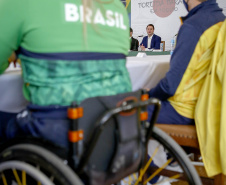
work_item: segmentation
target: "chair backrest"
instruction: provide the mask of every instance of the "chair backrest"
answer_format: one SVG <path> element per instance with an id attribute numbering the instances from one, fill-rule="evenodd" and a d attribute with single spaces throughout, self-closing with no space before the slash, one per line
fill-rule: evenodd
<path id="1" fill-rule="evenodd" d="M 165 132 L 173 138 L 178 144 L 182 146 L 191 147 L 199 149 L 198 137 L 197 136 L 196 127 L 193 125 L 179 125 L 161 124 L 155 124 L 155 126 L 156 126 Z"/>
<path id="2" fill-rule="evenodd" d="M 165 41 L 161 41 L 162 44 L 163 42 L 163 51 L 165 51 Z"/>

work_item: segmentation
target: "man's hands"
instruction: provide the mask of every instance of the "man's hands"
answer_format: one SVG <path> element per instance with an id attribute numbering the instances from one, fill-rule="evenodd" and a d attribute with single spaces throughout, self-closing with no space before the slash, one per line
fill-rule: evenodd
<path id="1" fill-rule="evenodd" d="M 141 47 L 141 51 L 145 51 L 145 46 L 143 46 L 143 44 L 139 47 Z"/>

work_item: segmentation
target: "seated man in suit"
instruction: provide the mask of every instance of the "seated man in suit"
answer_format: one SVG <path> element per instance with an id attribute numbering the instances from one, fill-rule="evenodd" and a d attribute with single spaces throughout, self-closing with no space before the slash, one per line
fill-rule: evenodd
<path id="1" fill-rule="evenodd" d="M 158 36 L 154 34 L 154 25 L 152 24 L 148 24 L 146 28 L 146 29 L 148 36 L 145 36 L 142 41 L 140 45 L 141 46 L 141 50 L 144 51 L 145 51 L 145 48 L 152 49 L 160 49 L 161 37 Z"/>
<path id="2" fill-rule="evenodd" d="M 130 50 L 134 51 L 138 51 L 138 44 L 139 46 L 138 40 L 132 37 L 133 31 L 132 27 L 131 29 L 130 27 L 130 41 L 131 45 L 130 46 Z"/>

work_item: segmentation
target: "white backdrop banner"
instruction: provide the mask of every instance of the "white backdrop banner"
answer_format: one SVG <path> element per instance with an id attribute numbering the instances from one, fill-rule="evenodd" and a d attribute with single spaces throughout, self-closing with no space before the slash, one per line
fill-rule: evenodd
<path id="1" fill-rule="evenodd" d="M 142 37 L 147 35 L 146 31 L 146 27 L 148 24 L 152 24 L 156 27 L 154 33 L 162 38 L 162 41 L 166 41 L 166 50 L 170 50 L 170 42 L 172 38 L 177 34 L 181 24 L 179 17 L 184 16 L 188 13 L 187 12 L 183 4 L 183 0 L 131 0 L 131 26 L 133 30 L 133 37 L 138 39 L 140 43 L 142 41 Z M 223 8 L 226 16 L 226 0 L 217 0 L 219 6 Z"/>

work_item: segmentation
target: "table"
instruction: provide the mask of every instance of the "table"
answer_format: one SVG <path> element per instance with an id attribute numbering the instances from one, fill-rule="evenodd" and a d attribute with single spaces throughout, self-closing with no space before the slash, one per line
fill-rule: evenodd
<path id="1" fill-rule="evenodd" d="M 147 88 L 149 89 L 154 87 L 165 75 L 169 68 L 170 55 L 147 55 L 149 56 L 143 58 L 133 57 L 127 57 L 127 63 L 126 65 L 129 72 L 132 84 L 132 89 L 133 91 L 137 90 L 141 88 Z"/>
<path id="2" fill-rule="evenodd" d="M 126 66 L 129 72 L 132 84 L 133 91 L 142 88 L 151 88 L 155 86 L 165 74 L 168 71 L 169 67 L 170 55 L 148 55 L 151 53 L 149 52 L 147 57 L 141 58 L 132 56 L 139 52 L 132 52 L 129 58 L 128 56 Z M 23 81 L 21 75 L 21 70 L 17 68 L 18 69 L 14 69 L 11 65 L 10 67 L 5 73 L 0 76 L 0 111 L 14 112 L 18 112 L 24 109 L 28 103 L 24 98 L 22 92 Z"/>
<path id="3" fill-rule="evenodd" d="M 170 55 L 170 51 L 161 51 L 163 52 L 155 51 L 156 52 L 152 51 L 130 51 L 128 55 L 128 57 L 135 56 L 139 53 L 145 53 L 149 56 L 150 55 Z"/>

